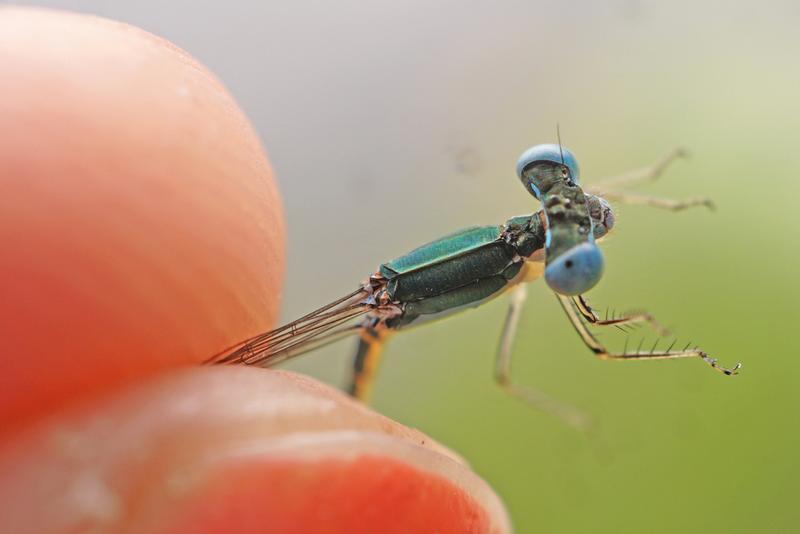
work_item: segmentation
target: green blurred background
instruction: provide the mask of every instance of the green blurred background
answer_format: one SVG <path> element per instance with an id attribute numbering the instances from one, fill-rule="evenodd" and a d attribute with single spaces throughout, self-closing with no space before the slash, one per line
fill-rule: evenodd
<path id="1" fill-rule="evenodd" d="M 579 156 L 584 184 L 649 163 L 677 144 L 690 148 L 693 158 L 676 163 L 659 183 L 639 190 L 675 198 L 691 195 L 712 195 L 720 209 L 672 213 L 641 207 L 619 207 L 617 232 L 605 244 L 607 275 L 589 297 L 594 305 L 647 309 L 684 339 L 693 340 L 728 364 L 743 361 L 742 375 L 727 379 L 694 360 L 621 363 L 597 362 L 581 344 L 543 283 L 533 284 L 516 345 L 515 378 L 586 410 L 602 422 L 603 438 L 593 443 L 561 423 L 504 395 L 492 382 L 493 356 L 505 309 L 502 299 L 458 317 L 397 336 L 389 347 L 374 399 L 377 410 L 427 433 L 461 453 L 505 500 L 518 532 L 789 532 L 798 530 L 798 381 L 800 362 L 795 333 L 800 295 L 797 229 L 800 104 L 800 5 L 796 2 L 497 2 L 312 2 L 62 1 L 35 4 L 91 12 L 130 22 L 172 40 L 211 67 L 236 96 L 262 136 L 282 187 L 289 226 L 289 253 L 283 316 L 288 320 L 348 291 L 380 263 L 463 225 L 496 223 L 537 208 L 513 175 L 517 156 L 530 145 L 554 141 L 557 121 L 565 144 Z M 344 384 L 353 344 L 345 342 L 285 365 L 335 384 Z"/>

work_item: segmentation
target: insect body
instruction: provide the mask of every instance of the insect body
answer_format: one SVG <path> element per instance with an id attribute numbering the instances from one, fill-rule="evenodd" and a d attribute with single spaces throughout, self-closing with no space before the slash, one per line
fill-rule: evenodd
<path id="1" fill-rule="evenodd" d="M 393 332 L 472 307 L 510 291 L 512 296 L 496 360 L 496 380 L 506 391 L 579 427 L 585 424 L 582 414 L 534 390 L 513 384 L 509 374 L 512 343 L 525 295 L 524 284 L 542 276 L 557 297 L 583 342 L 602 359 L 634 359 L 699 357 L 724 374 L 736 374 L 740 365 L 727 370 L 697 347 L 674 350 L 675 341 L 665 350 L 642 350 L 611 352 L 601 345 L 586 325 L 623 327 L 630 323 L 648 322 L 658 331 L 663 331 L 648 313 L 600 319 L 582 296 L 598 282 L 603 272 L 603 257 L 596 243 L 615 227 L 614 213 L 605 198 L 583 191 L 579 185 L 579 169 L 574 154 L 558 145 L 538 145 L 522 154 L 516 171 L 525 188 L 541 202 L 542 209 L 530 215 L 513 217 L 501 225 L 470 227 L 434 241 L 384 264 L 355 291 L 284 326 L 253 337 L 212 358 L 211 362 L 270 366 L 353 333 L 360 335 L 350 392 L 361 400 L 368 397 L 385 341 Z M 603 194 L 623 202 L 648 204 L 674 209 L 709 203 L 708 199 L 689 199 L 683 203 L 608 190 Z M 656 177 L 670 161 L 679 155 L 677 151 L 649 169 L 610 182 L 617 186 L 645 178 Z"/>

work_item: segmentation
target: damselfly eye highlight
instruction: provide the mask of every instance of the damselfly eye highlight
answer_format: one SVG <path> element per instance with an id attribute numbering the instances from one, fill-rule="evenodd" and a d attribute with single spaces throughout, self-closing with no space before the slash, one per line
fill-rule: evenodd
<path id="1" fill-rule="evenodd" d="M 580 295 L 595 286 L 603 275 L 604 262 L 602 254 L 597 246 L 593 243 L 584 243 L 570 249 L 548 265 L 545 270 L 545 279 L 549 287 L 558 294 L 566 296 Z"/>

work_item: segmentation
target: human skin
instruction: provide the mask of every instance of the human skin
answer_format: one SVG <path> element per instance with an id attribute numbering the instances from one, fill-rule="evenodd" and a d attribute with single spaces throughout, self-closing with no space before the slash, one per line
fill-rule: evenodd
<path id="1" fill-rule="evenodd" d="M 42 10 L 0 7 L 0 363 L 0 532 L 73 532 L 87 530 L 153 532 L 507 532 L 507 515 L 495 494 L 455 454 L 420 433 L 381 416 L 327 386 L 291 373 L 241 367 L 199 367 L 203 360 L 249 335 L 271 328 L 277 316 L 284 259 L 283 215 L 272 172 L 254 131 L 226 90 L 208 70 L 172 44 L 133 27 L 100 18 Z"/>

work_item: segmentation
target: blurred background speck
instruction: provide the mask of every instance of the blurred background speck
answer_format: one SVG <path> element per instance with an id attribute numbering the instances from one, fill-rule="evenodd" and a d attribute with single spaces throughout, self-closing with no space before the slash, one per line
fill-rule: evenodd
<path id="1" fill-rule="evenodd" d="M 505 309 L 502 299 L 436 325 L 409 331 L 391 342 L 375 392 L 375 408 L 408 425 L 419 428 L 463 454 L 506 501 L 518 532 L 792 532 L 798 525 L 798 347 L 794 336 L 800 292 L 796 227 L 800 114 L 800 5 L 795 1 L 740 2 L 619 0 L 615 1 L 402 2 L 234 1 L 230 2 L 43 0 L 34 4 L 97 14 L 129 22 L 175 42 L 215 71 L 252 119 L 276 169 L 288 216 L 289 258 L 283 305 L 284 319 L 291 319 L 349 291 L 379 264 L 433 238 L 467 225 L 496 223 L 537 208 L 513 175 L 517 156 L 530 145 L 554 141 L 557 122 L 564 142 L 579 156 L 584 184 L 652 162 L 675 145 L 688 146 L 693 157 L 675 163 L 661 180 L 641 191 L 672 197 L 712 195 L 719 209 L 671 213 L 643 207 L 620 207 L 615 235 L 605 243 L 607 274 L 590 296 L 595 305 L 649 310 L 684 339 L 692 340 L 727 364 L 743 361 L 742 375 L 728 380 L 695 360 L 628 363 L 599 363 L 581 344 L 543 283 L 534 284 L 515 346 L 515 379 L 585 409 L 600 421 L 603 433 L 592 443 L 568 427 L 505 396 L 492 382 L 493 356 Z M 346 341 L 286 365 L 334 384 L 344 384 L 353 344 Z"/>

